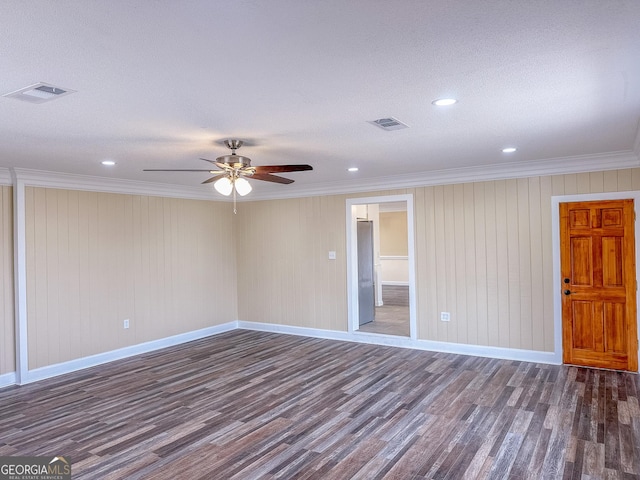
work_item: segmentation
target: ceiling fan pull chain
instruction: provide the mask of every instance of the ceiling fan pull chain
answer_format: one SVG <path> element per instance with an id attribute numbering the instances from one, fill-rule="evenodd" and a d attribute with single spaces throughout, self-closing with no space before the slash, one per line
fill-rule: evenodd
<path id="1" fill-rule="evenodd" d="M 236 205 L 236 196 L 237 194 L 235 186 L 234 185 L 233 192 L 233 196 L 234 210 L 234 214 L 237 214 Z"/>

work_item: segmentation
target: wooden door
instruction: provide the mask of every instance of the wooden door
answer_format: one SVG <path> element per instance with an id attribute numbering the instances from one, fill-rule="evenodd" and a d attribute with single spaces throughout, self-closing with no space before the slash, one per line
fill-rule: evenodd
<path id="1" fill-rule="evenodd" d="M 560 203 L 562 315 L 563 331 L 563 361 L 567 363 L 595 367 L 634 371 L 638 370 L 636 300 L 634 210 L 633 200 L 614 200 L 610 201 Z"/>

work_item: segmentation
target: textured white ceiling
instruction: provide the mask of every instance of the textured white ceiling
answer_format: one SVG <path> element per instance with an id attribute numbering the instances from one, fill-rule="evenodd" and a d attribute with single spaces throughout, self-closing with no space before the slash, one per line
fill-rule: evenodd
<path id="1" fill-rule="evenodd" d="M 287 174 L 296 181 L 290 186 L 253 181 L 257 194 L 398 175 L 407 175 L 445 169 L 502 164 L 615 152 L 629 152 L 634 149 L 640 115 L 640 0 L 517 0 L 399 1 L 378 0 L 150 1 L 45 1 L 3 0 L 0 4 L 0 95 L 42 81 L 78 92 L 40 106 L 0 96 L 0 165 L 182 185 L 197 185 L 208 177 L 206 173 L 142 173 L 143 168 L 207 168 L 197 157 L 214 158 L 228 152 L 220 142 L 227 137 L 248 140 L 239 153 L 251 157 L 254 165 L 309 162 L 315 171 Z M 409 125 L 408 129 L 386 132 L 366 122 L 390 115 Z M 445 109 L 431 105 L 433 99 L 455 96 L 460 103 Z M 512 145 L 519 147 L 515 154 L 502 154 L 501 148 Z M 106 157 L 118 163 L 110 169 L 99 164 Z M 352 165 L 361 168 L 356 174 L 345 171 Z"/>

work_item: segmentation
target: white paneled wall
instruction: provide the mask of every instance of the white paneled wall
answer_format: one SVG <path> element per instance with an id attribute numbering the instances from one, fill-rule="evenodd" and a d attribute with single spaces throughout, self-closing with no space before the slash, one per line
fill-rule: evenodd
<path id="1" fill-rule="evenodd" d="M 2 273 L 0 277 L 0 375 L 15 371 L 15 335 L 13 273 L 13 213 L 12 186 L 0 186 L 0 267 Z"/>
<path id="2" fill-rule="evenodd" d="M 551 197 L 557 195 L 640 190 L 640 169 L 525 178 L 366 193 L 240 203 L 236 217 L 227 203 L 26 187 L 27 308 L 30 370 L 236 320 L 242 320 L 347 332 L 346 225 L 346 198 L 413 193 L 415 221 L 417 321 L 419 339 L 530 350 L 554 351 Z M 2 186 L 0 192 L 0 262 L 1 330 L 0 375 L 15 371 L 12 208 L 12 187 Z M 439 321 L 441 311 L 451 312 L 451 322 Z M 123 319 L 130 319 L 130 329 L 123 329 Z M 337 253 L 336 261 L 328 258 L 329 250 Z"/>
<path id="3" fill-rule="evenodd" d="M 554 348 L 551 195 L 640 190 L 640 169 L 605 172 L 536 177 L 428 187 L 386 192 L 368 192 L 366 196 L 414 193 L 415 208 L 418 339 L 551 352 Z M 337 250 L 339 260 L 344 259 L 346 199 L 365 195 L 358 194 L 247 203 L 238 219 L 239 251 L 248 252 L 238 258 L 240 314 L 242 320 L 347 331 L 346 276 L 342 261 L 333 262 L 326 259 L 327 250 Z M 451 312 L 451 322 L 439 321 L 441 311 Z"/>
<path id="4" fill-rule="evenodd" d="M 346 316 L 346 243 L 344 217 L 345 196 L 326 196 L 286 200 L 266 201 L 243 204 L 239 207 L 237 220 L 239 316 L 241 320 L 345 331 L 347 327 Z M 328 251 L 336 251 L 336 260 L 329 260 Z"/>
<path id="5" fill-rule="evenodd" d="M 27 187 L 26 192 L 27 299 L 29 351 L 29 368 L 33 369 L 233 321 L 237 318 L 235 251 L 231 210 L 227 204 L 203 201 Z M 124 319 L 130 319 L 130 329 L 123 329 Z"/>

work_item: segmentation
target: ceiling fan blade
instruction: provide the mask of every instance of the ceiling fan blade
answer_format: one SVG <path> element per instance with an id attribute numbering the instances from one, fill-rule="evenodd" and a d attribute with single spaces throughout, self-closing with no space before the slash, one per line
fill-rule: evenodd
<path id="1" fill-rule="evenodd" d="M 248 178 L 283 184 L 289 184 L 294 182 L 294 180 L 274 175 L 267 173 L 255 173 Z"/>
<path id="2" fill-rule="evenodd" d="M 288 172 L 303 171 L 313 170 L 313 167 L 311 165 L 301 164 L 296 165 L 282 165 L 262 166 L 258 166 L 254 167 L 257 174 L 258 173 Z"/>
<path id="3" fill-rule="evenodd" d="M 202 160 L 213 164 L 217 166 L 218 168 L 225 169 L 229 168 L 229 165 L 227 165 L 223 163 L 217 161 L 205 159 L 206 158 L 199 158 Z"/>
<path id="4" fill-rule="evenodd" d="M 221 177 L 225 175 L 225 172 L 221 172 L 221 173 L 210 178 L 202 182 L 202 184 L 206 184 L 211 183 L 215 181 Z"/>
<path id="5" fill-rule="evenodd" d="M 162 171 L 167 172 L 204 172 L 215 173 L 219 172 L 214 170 L 208 169 L 145 169 L 142 171 L 146 171 L 150 172 L 153 171 L 160 172 Z M 219 173 L 223 173 L 222 171 Z"/>

